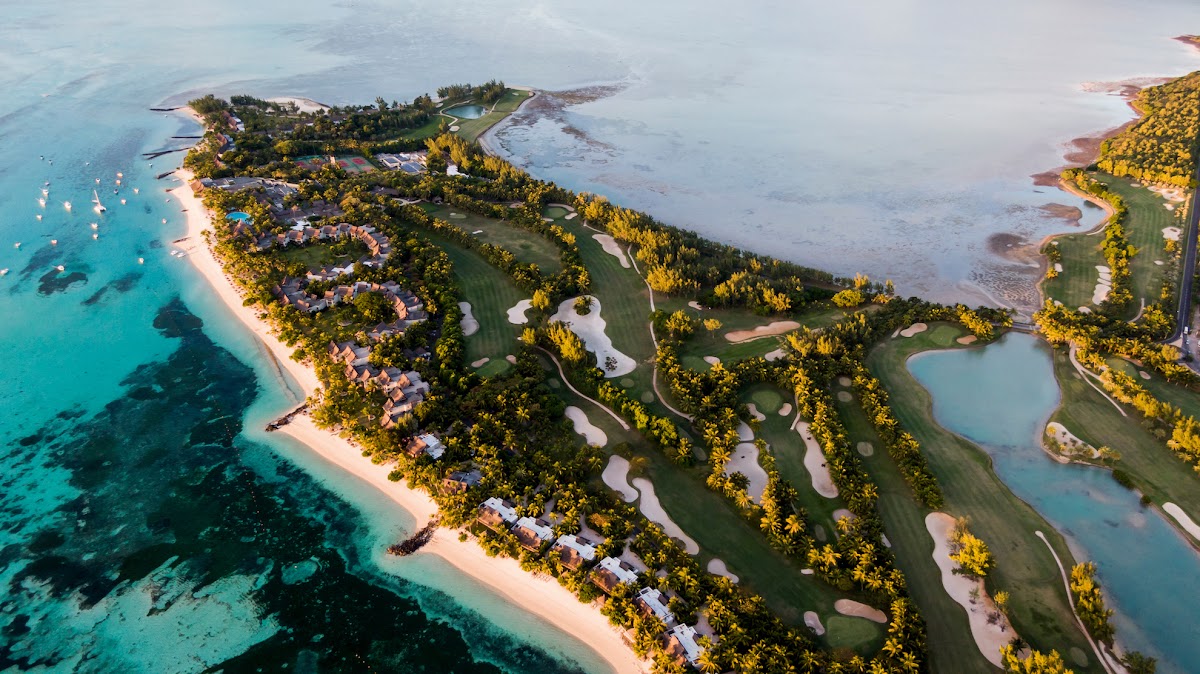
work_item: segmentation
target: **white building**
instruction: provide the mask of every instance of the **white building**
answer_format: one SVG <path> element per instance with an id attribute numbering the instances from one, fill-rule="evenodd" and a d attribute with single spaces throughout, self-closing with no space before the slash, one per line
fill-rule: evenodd
<path id="1" fill-rule="evenodd" d="M 638 576 L 637 572 L 622 563 L 620 559 L 613 557 L 607 557 L 602 559 L 598 565 L 598 568 L 611 573 L 621 583 L 632 583 L 636 581 Z"/>
<path id="2" fill-rule="evenodd" d="M 553 538 L 553 532 L 551 528 L 541 523 L 535 518 L 526 516 L 519 519 L 516 523 L 517 527 L 526 529 L 543 541 L 547 541 Z"/>
<path id="3" fill-rule="evenodd" d="M 579 538 L 572 534 L 566 534 L 558 538 L 556 545 L 561 547 L 573 549 L 585 560 L 590 561 L 594 560 L 596 552 L 595 546 Z"/>
<path id="4" fill-rule="evenodd" d="M 440 458 L 445 453 L 445 447 L 439 438 L 431 434 L 424 434 L 419 436 L 419 440 L 425 445 L 424 450 L 428 455 L 434 459 Z"/>
<path id="5" fill-rule="evenodd" d="M 674 622 L 674 615 L 667 609 L 665 598 L 659 590 L 655 588 L 642 588 L 638 593 L 636 599 L 638 604 L 665 623 L 670 624 Z"/>
<path id="6" fill-rule="evenodd" d="M 510 524 L 517 521 L 518 517 L 514 507 L 497 497 L 491 497 L 484 502 L 482 507 L 495 513 L 500 517 L 503 522 Z"/>
<path id="7" fill-rule="evenodd" d="M 679 625 L 668 630 L 670 646 L 669 650 L 681 655 L 691 664 L 695 667 L 703 650 L 696 641 L 697 633 L 693 627 L 686 625 Z"/>

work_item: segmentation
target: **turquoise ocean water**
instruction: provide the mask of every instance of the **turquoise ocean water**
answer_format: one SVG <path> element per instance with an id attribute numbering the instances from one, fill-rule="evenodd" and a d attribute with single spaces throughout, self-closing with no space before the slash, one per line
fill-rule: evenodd
<path id="1" fill-rule="evenodd" d="M 730 242 L 785 241 L 775 254 L 816 263 L 846 236 L 860 237 L 885 212 L 874 245 L 830 258 L 870 271 L 873 252 L 936 230 L 950 243 L 942 262 L 919 256 L 908 270 L 912 290 L 945 291 L 969 276 L 956 253 L 977 248 L 980 229 L 1013 229 L 1005 214 L 1044 198 L 1015 185 L 1073 135 L 1123 121 L 1120 101 L 1079 91 L 1080 81 L 1180 73 L 1198 61 L 1168 37 L 1200 14 L 1189 1 L 1065 3 L 1051 11 L 1031 0 L 1009 3 L 1004 45 L 973 61 L 974 73 L 935 66 L 955 62 L 979 17 L 929 9 L 899 17 L 893 3 L 761 3 L 737 15 L 686 5 L 482 0 L 475 3 L 229 1 L 197 5 L 69 0 L 39 4 L 0 0 L 0 270 L 0 439 L 0 670 L 194 672 L 223 663 L 228 672 L 286 665 L 298 671 L 359 671 L 368 659 L 394 671 L 601 671 L 595 655 L 551 626 L 505 604 L 470 580 L 424 560 L 405 564 L 380 554 L 413 523 L 387 500 L 288 442 L 258 432 L 265 421 L 293 404 L 296 396 L 256 343 L 214 300 L 187 262 L 168 254 L 184 223 L 156 175 L 178 165 L 178 152 L 148 161 L 141 154 L 183 146 L 197 128 L 177 115 L 149 112 L 203 93 L 307 96 L 330 103 L 412 98 L 447 83 L 494 79 L 552 89 L 618 83 L 617 94 L 513 129 L 502 141 L 531 171 L 578 189 L 595 189 Z M 962 172 L 948 188 L 927 171 L 962 159 L 961 142 L 985 131 L 1003 138 L 1003 161 Z M 867 202 L 851 205 L 847 187 L 866 174 L 876 187 Z M 840 148 L 879 149 L 862 165 L 833 160 Z M 1069 54 L 1106 40 L 1113 47 L 1083 66 Z M 864 129 L 893 145 L 846 144 Z M 1022 114 L 996 107 L 996 95 L 1016 96 Z M 90 210 L 93 188 L 109 209 L 101 216 Z M 885 79 L 901 83 L 875 96 L 883 62 Z M 1015 84 L 1010 52 L 1029 81 Z M 855 115 L 815 116 L 821 110 L 852 110 Z M 970 157 L 984 156 L 989 147 L 968 145 Z M 770 153 L 755 145 L 774 133 Z M 955 114 L 930 117 L 939 104 Z"/>
<path id="2" fill-rule="evenodd" d="M 1200 556 L 1157 511 L 1140 506 L 1137 495 L 1114 482 L 1108 471 L 1084 466 L 1058 464 L 1038 446 L 1039 438 L 1060 398 L 1047 345 L 1028 335 L 1013 333 L 982 349 L 939 351 L 921 354 L 909 360 L 909 371 L 931 392 L 935 417 L 941 425 L 979 444 L 991 456 L 997 473 L 1017 496 L 1027 501 L 1067 538 L 1078 561 L 1095 560 L 1108 604 L 1119 612 L 1112 618 L 1121 645 L 1159 658 L 1159 673 L 1182 674 L 1200 669 L 1200 643 L 1194 637 L 1198 622 L 1195 607 L 1200 600 Z M 1043 546 L 1043 542 L 1031 539 L 1030 545 Z"/>

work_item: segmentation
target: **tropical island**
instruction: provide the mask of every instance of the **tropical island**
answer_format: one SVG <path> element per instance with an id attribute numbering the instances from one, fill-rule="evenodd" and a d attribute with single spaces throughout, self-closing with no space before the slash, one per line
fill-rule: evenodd
<path id="1" fill-rule="evenodd" d="M 716 243 L 590 194 L 579 194 L 535 178 L 484 150 L 479 139 L 536 93 L 495 83 L 443 87 L 435 97 L 335 108 L 244 96 L 199 98 L 189 105 L 206 132 L 185 160 L 176 195 L 187 211 L 190 232 L 180 244 L 233 311 L 259 335 L 307 399 L 276 426 L 391 495 L 427 526 L 394 547 L 397 554 L 437 554 L 588 643 L 618 671 L 791 672 L 1153 672 L 1153 659 L 1121 648 L 1093 563 L 1075 558 L 1065 539 L 997 475 L 985 450 L 940 425 L 928 392 L 908 369 L 910 357 L 923 352 L 978 349 L 1013 331 L 1035 332 L 1052 344 L 1062 399 L 1044 440 L 1057 459 L 1098 465 L 1163 513 L 1196 545 L 1200 510 L 1200 383 L 1175 345 L 1189 319 L 1196 222 L 1185 196 L 1196 187 L 1198 73 L 1141 93 L 1141 121 L 1106 142 L 1094 164 L 1065 172 L 1063 180 L 1108 208 L 1101 237 L 1072 234 L 1046 243 L 1045 306 L 1025 325 L 1004 309 L 941 305 L 897 295 L 890 281 L 841 277 Z"/>

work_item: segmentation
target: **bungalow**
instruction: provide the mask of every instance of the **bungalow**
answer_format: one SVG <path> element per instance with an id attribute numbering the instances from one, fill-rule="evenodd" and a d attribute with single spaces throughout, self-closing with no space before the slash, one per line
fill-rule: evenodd
<path id="1" fill-rule="evenodd" d="M 532 551 L 538 550 L 543 542 L 551 540 L 554 536 L 553 531 L 548 523 L 539 518 L 523 517 L 517 521 L 513 532 L 516 536 L 520 545 L 525 548 Z"/>
<path id="2" fill-rule="evenodd" d="M 469 471 L 452 471 L 443 481 L 443 491 L 447 493 L 459 493 L 464 492 L 471 488 L 479 486 L 483 477 L 480 471 L 473 469 Z"/>
<path id="3" fill-rule="evenodd" d="M 424 453 L 435 459 L 441 458 L 445 451 L 445 447 L 439 438 L 431 434 L 423 434 L 409 440 L 405 450 L 408 455 L 415 458 Z"/>
<path id="4" fill-rule="evenodd" d="M 571 534 L 565 534 L 557 539 L 552 551 L 557 552 L 563 565 L 572 570 L 576 569 L 586 561 L 595 560 L 596 550 L 593 543 L 582 537 Z"/>
<path id="5" fill-rule="evenodd" d="M 508 525 L 515 523 L 518 519 L 514 504 L 505 500 L 495 497 L 491 497 L 481 504 L 478 521 L 485 526 L 497 531 L 506 530 Z"/>
<path id="6" fill-rule="evenodd" d="M 612 557 L 604 557 L 592 572 L 591 578 L 592 582 L 609 594 L 619 585 L 636 582 L 638 575 L 637 571 L 631 566 L 618 558 Z"/>
<path id="7" fill-rule="evenodd" d="M 647 588 L 640 589 L 633 601 L 640 611 L 645 616 L 653 615 L 669 625 L 675 622 L 675 618 L 667 607 L 665 598 L 657 588 Z"/>
<path id="8" fill-rule="evenodd" d="M 682 624 L 668 630 L 666 652 L 679 658 L 684 659 L 693 666 L 696 666 L 703 650 L 696 641 L 697 633 L 693 627 Z"/>

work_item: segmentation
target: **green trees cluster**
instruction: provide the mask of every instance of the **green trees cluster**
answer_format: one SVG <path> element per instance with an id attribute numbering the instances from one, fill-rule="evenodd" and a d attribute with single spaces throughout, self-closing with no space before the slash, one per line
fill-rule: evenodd
<path id="1" fill-rule="evenodd" d="M 1111 645 L 1116 632 L 1108 620 L 1115 613 L 1106 607 L 1099 583 L 1095 580 L 1096 566 L 1093 562 L 1077 563 L 1071 570 L 1069 584 L 1076 612 L 1090 634 L 1095 640 Z"/>
<path id="2" fill-rule="evenodd" d="M 1058 651 L 1052 651 L 1048 654 L 1044 654 L 1037 651 L 1031 651 L 1027 657 L 1021 658 L 1017 648 L 1010 644 L 1001 647 L 1001 653 L 1004 669 L 1007 674 L 1073 674 L 1073 670 L 1067 668 Z"/>
<path id="3" fill-rule="evenodd" d="M 1096 165 L 1099 169 L 1119 177 L 1128 176 L 1141 181 L 1185 187 L 1194 187 L 1198 144 L 1200 140 L 1200 72 L 1196 72 L 1161 85 L 1147 88 L 1139 92 L 1132 105 L 1143 115 L 1136 124 L 1104 142 Z"/>
<path id="4" fill-rule="evenodd" d="M 493 80 L 481 85 L 461 84 L 449 85 L 437 88 L 437 93 L 439 97 L 452 100 L 461 99 L 478 99 L 488 104 L 496 102 L 506 93 L 507 89 L 503 81 Z"/>

